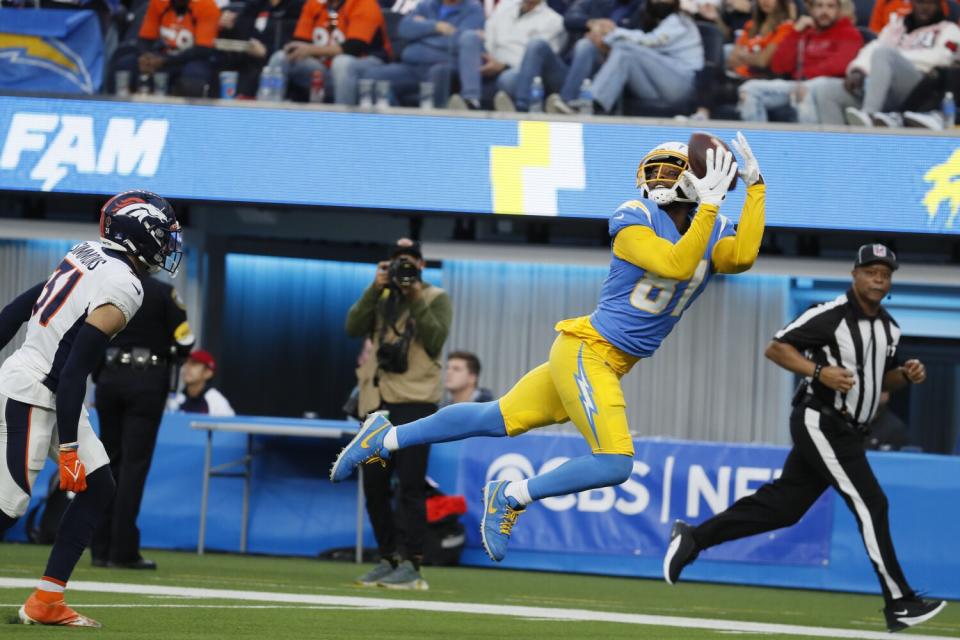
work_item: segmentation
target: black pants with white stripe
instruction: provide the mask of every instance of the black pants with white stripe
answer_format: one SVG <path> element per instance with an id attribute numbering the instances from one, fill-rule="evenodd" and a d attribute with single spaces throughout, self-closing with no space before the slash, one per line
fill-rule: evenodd
<path id="1" fill-rule="evenodd" d="M 877 574 L 886 601 L 914 595 L 905 578 L 897 559 L 889 531 L 887 499 L 866 459 L 863 437 L 836 418 L 800 404 L 792 413 L 790 423 L 794 445 L 785 462 L 781 477 L 763 486 L 754 494 L 743 498 L 694 529 L 694 539 L 700 548 L 708 548 L 724 542 L 794 525 L 830 485 L 841 495 L 855 516 L 870 560 Z"/>

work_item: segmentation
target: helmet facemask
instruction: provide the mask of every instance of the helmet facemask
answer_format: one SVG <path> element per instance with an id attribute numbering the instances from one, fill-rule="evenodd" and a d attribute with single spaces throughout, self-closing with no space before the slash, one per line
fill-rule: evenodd
<path id="1" fill-rule="evenodd" d="M 165 271 L 175 278 L 182 259 L 182 235 L 179 224 L 175 222 L 171 228 L 155 227 L 149 233 L 157 240 L 158 250 L 153 255 L 147 256 L 140 254 L 136 258 L 146 267 L 149 273 L 154 274 Z"/>
<path id="2" fill-rule="evenodd" d="M 657 148 L 646 155 L 641 162 L 637 172 L 637 186 L 643 195 L 662 207 L 674 202 L 697 203 L 696 199 L 689 196 L 682 188 L 679 183 L 679 179 L 683 172 L 689 169 L 688 157 L 679 150 L 673 150 L 664 147 L 674 146 L 674 142 Z"/>

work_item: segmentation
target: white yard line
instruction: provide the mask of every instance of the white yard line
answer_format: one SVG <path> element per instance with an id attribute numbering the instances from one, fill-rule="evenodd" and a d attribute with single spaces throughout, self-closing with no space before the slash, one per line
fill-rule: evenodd
<path id="1" fill-rule="evenodd" d="M 593 611 L 589 610 L 434 601 L 266 592 L 101 582 L 71 581 L 69 587 L 72 592 L 116 593 L 151 596 L 168 596 L 346 607 L 413 610 L 468 614 L 491 615 L 550 620 L 601 622 L 733 632 L 759 633 L 771 635 L 789 635 L 838 639 L 890 640 L 890 633 L 883 632 L 726 620 Z M 34 588 L 37 580 L 0 577 L 0 588 Z M 953 637 L 909 634 L 910 640 L 957 640 Z"/>
<path id="2" fill-rule="evenodd" d="M 84 603 L 76 606 L 83 609 L 98 608 L 156 608 L 185 609 L 211 609 L 276 610 L 354 610 L 358 607 L 353 607 L 326 605 L 228 605 L 202 604 L 167 604 L 145 603 L 112 604 Z M 0 603 L 0 608 L 7 607 L 20 607 L 23 603 L 18 602 L 14 603 Z M 373 609 L 380 609 L 380 607 L 365 607 Z"/>

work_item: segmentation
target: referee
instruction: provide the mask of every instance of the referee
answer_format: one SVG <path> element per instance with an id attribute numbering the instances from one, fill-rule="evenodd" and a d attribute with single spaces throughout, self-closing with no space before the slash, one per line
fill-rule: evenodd
<path id="1" fill-rule="evenodd" d="M 171 379 L 180 360 L 186 357 L 195 341 L 188 324 L 184 306 L 172 285 L 145 275 L 141 280 L 143 288 L 143 302 L 140 309 L 123 331 L 111 342 L 96 380 L 95 398 L 100 428 L 100 436 L 110 460 L 110 465 L 117 487 L 113 502 L 104 515 L 91 545 L 92 566 L 137 569 L 155 569 L 157 564 L 140 556 L 140 535 L 136 523 L 163 413 L 171 385 Z"/>
<path id="2" fill-rule="evenodd" d="M 776 334 L 764 354 L 778 366 L 805 377 L 795 397 L 790 427 L 793 444 L 780 477 L 695 528 L 679 520 L 675 523 L 663 567 L 665 581 L 674 585 L 684 567 L 695 560 L 700 551 L 724 542 L 794 525 L 830 485 L 841 495 L 857 519 L 867 553 L 877 575 L 885 601 L 884 613 L 889 631 L 897 631 L 924 622 L 939 613 L 947 603 L 920 599 L 907 583 L 897 559 L 889 531 L 887 499 L 866 459 L 864 443 L 868 425 L 878 410 L 880 394 L 926 380 L 925 367 L 917 360 L 902 361 L 896 354 L 901 329 L 881 304 L 891 288 L 892 272 L 899 268 L 894 253 L 882 244 L 860 246 L 854 265 L 852 287 L 837 299 L 812 307 Z"/>

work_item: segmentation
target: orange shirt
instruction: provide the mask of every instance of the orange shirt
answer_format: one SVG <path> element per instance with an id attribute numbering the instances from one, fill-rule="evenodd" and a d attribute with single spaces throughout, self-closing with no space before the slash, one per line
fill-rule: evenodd
<path id="1" fill-rule="evenodd" d="M 759 33 L 751 37 L 749 33 L 753 25 L 753 20 L 748 20 L 736 42 L 736 46 L 745 48 L 753 53 L 760 52 L 770 45 L 777 45 L 793 32 L 792 21 L 787 20 L 780 24 L 771 32 L 765 34 Z M 754 76 L 751 70 L 747 65 L 740 65 L 733 70 L 742 77 L 749 78 Z"/>
<path id="2" fill-rule="evenodd" d="M 307 0 L 301 12 L 294 34 L 295 39 L 311 42 L 318 46 L 325 46 L 330 43 L 331 33 L 331 18 L 333 18 L 332 36 L 335 42 L 341 44 L 348 40 L 359 40 L 370 44 L 372 50 L 383 49 L 390 55 L 391 49 L 387 35 L 385 21 L 378 0 L 346 0 L 337 11 L 329 7 L 326 0 Z"/>
<path id="3" fill-rule="evenodd" d="M 910 0 L 876 0 L 874 5 L 869 24 L 870 30 L 878 34 L 889 23 L 891 14 L 897 14 L 904 17 L 912 11 L 912 5 Z M 949 16 L 949 8 L 946 0 L 942 0 L 941 5 L 944 16 Z"/>
<path id="4" fill-rule="evenodd" d="M 187 11 L 181 15 L 177 15 L 172 6 L 170 0 L 151 0 L 139 33 L 140 38 L 152 40 L 162 39 L 166 53 L 177 53 L 198 46 L 212 48 L 219 29 L 220 11 L 214 0 L 190 0 Z"/>

